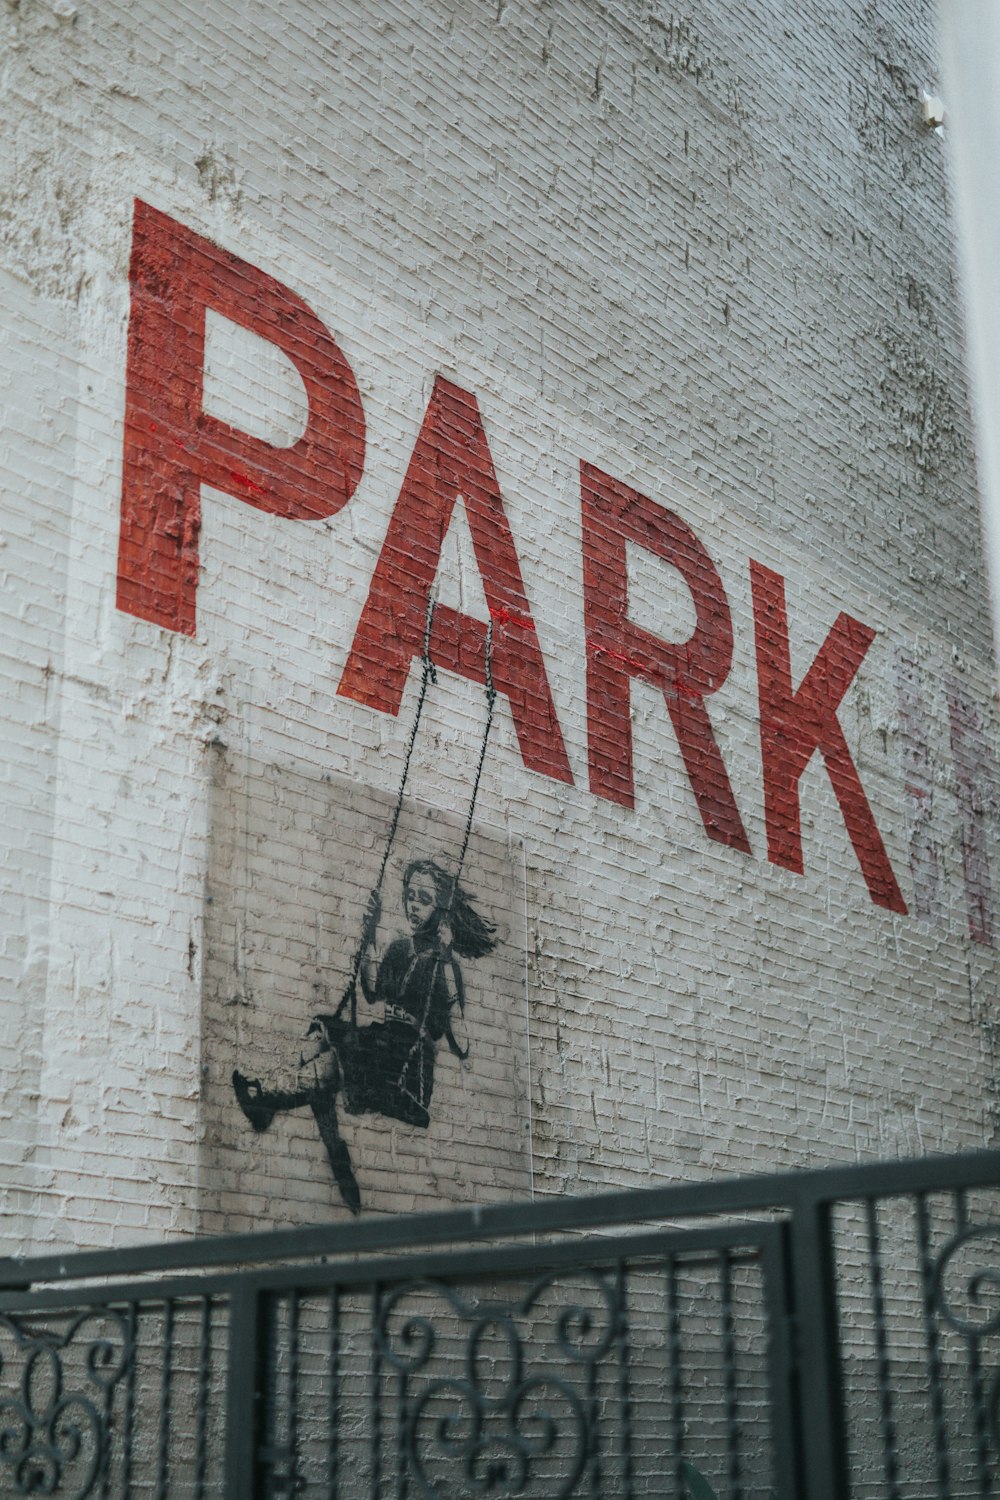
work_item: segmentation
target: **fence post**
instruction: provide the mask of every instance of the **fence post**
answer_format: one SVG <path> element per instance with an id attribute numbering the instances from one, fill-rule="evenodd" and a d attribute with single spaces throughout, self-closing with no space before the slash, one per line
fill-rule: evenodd
<path id="1" fill-rule="evenodd" d="M 260 1399 L 261 1371 L 264 1365 L 261 1356 L 262 1326 L 260 1316 L 261 1293 L 252 1283 L 240 1280 L 234 1283 L 229 1303 L 229 1336 L 226 1408 L 224 1500 L 255 1500 L 258 1492 L 257 1477 L 258 1410 Z"/>
<path id="2" fill-rule="evenodd" d="M 849 1500 L 846 1444 L 835 1267 L 831 1223 L 831 1205 L 807 1192 L 796 1192 L 791 1200 L 791 1248 L 794 1321 L 796 1330 L 799 1402 L 797 1438 L 805 1482 L 805 1500 Z"/>

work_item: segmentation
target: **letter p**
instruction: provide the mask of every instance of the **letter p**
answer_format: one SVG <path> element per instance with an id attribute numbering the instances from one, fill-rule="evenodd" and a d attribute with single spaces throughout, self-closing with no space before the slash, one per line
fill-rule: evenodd
<path id="1" fill-rule="evenodd" d="M 353 373 L 333 337 L 302 299 L 273 278 L 137 199 L 133 231 L 117 601 L 119 609 L 185 635 L 195 633 L 201 484 L 208 484 L 263 511 L 290 519 L 316 520 L 338 513 L 354 493 L 362 473 L 365 447 L 364 413 Z M 206 312 L 208 307 L 274 344 L 290 359 L 303 380 L 310 408 L 305 431 L 294 445 L 280 448 L 237 429 L 202 410 Z"/>

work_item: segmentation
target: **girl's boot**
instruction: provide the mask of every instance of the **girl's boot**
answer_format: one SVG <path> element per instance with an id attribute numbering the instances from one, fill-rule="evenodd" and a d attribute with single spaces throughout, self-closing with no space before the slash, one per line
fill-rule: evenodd
<path id="1" fill-rule="evenodd" d="M 313 1087 L 290 1090 L 266 1090 L 258 1078 L 249 1079 L 238 1070 L 233 1071 L 232 1082 L 237 1101 L 243 1113 L 255 1132 L 263 1132 L 269 1127 L 276 1112 L 302 1107 L 312 1102 L 315 1091 Z"/>

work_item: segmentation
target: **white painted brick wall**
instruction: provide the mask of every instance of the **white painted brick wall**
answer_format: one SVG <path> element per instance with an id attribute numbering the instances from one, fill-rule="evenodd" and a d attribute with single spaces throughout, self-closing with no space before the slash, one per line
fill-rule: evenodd
<path id="1" fill-rule="evenodd" d="M 396 791 L 417 688 L 415 669 L 398 720 L 335 693 L 436 373 L 478 395 L 576 785 L 525 772 L 503 698 L 477 813 L 477 837 L 523 857 L 526 947 L 530 1085 L 531 1182 L 543 1194 L 985 1144 L 993 1135 L 997 1070 L 995 948 L 969 939 L 962 819 L 989 853 L 996 813 L 993 677 L 944 175 L 946 140 L 921 128 L 919 91 L 935 83 L 931 4 L 619 0 L 257 5 L 0 1 L 0 296 L 0 441 L 5 880 L 0 900 L 0 1103 L 7 1246 L 118 1243 L 223 1224 L 288 1222 L 342 1214 L 316 1140 L 304 1130 L 251 1140 L 226 1090 L 236 1040 L 208 1021 L 205 898 L 213 847 L 211 739 L 222 738 L 232 763 L 357 784 L 384 808 Z M 281 521 L 210 490 L 204 493 L 197 637 L 176 635 L 115 610 L 132 199 L 137 195 L 296 290 L 333 332 L 355 372 L 368 420 L 365 476 L 346 510 L 323 523 Z M 736 634 L 733 668 L 709 710 L 754 853 L 749 857 L 706 839 L 660 692 L 632 686 L 636 809 L 598 800 L 588 790 L 578 461 L 584 458 L 678 512 L 707 547 L 727 589 Z M 784 575 L 796 683 L 842 609 L 879 632 L 839 715 L 911 914 L 897 916 L 872 905 L 819 757 L 802 777 L 803 876 L 766 862 L 749 558 Z M 406 1126 L 387 1128 L 356 1160 L 377 1210 L 510 1194 L 527 1181 L 471 1147 L 461 1174 L 461 1094 L 434 1124 L 451 1144 L 447 1179 L 414 1186 Z M 409 804 L 463 817 L 483 718 L 481 689 L 442 672 L 416 745 Z M 295 382 L 218 323 L 210 334 L 205 403 L 273 441 L 294 439 L 302 414 Z M 677 640 L 690 631 L 691 603 L 665 563 L 632 556 L 632 619 Z M 441 599 L 482 617 L 475 561 L 459 535 L 442 568 Z M 983 746 L 955 757 L 949 728 L 949 680 L 983 718 Z M 316 831 L 288 817 L 277 863 L 313 858 Z M 373 879 L 382 830 L 376 825 L 343 878 L 359 892 Z M 243 1131 L 248 1153 L 232 1188 L 219 1161 Z M 301 1163 L 282 1175 L 290 1139 Z M 470 996 L 488 1001 L 469 964 Z"/>

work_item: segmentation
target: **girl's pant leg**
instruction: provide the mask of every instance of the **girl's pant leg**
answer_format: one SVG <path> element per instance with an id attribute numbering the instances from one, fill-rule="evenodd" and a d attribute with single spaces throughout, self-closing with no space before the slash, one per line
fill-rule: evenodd
<path id="1" fill-rule="evenodd" d="M 333 1053 L 293 1067 L 282 1067 L 251 1080 L 236 1069 L 232 1076 L 233 1087 L 240 1108 L 256 1133 L 267 1131 L 275 1114 L 307 1106 L 324 1093 L 334 1095 L 339 1087 L 339 1070 Z"/>
<path id="2" fill-rule="evenodd" d="M 307 1106 L 319 1093 L 335 1093 L 339 1075 L 335 1057 L 332 1053 L 293 1064 L 282 1064 L 259 1077 L 264 1102 L 275 1111 L 285 1111 Z"/>
<path id="3" fill-rule="evenodd" d="M 361 1207 L 361 1197 L 347 1145 L 340 1134 L 337 1113 L 337 1094 L 330 1089 L 315 1093 L 310 1100 L 310 1105 L 340 1193 L 345 1203 L 353 1214 L 357 1214 Z"/>

